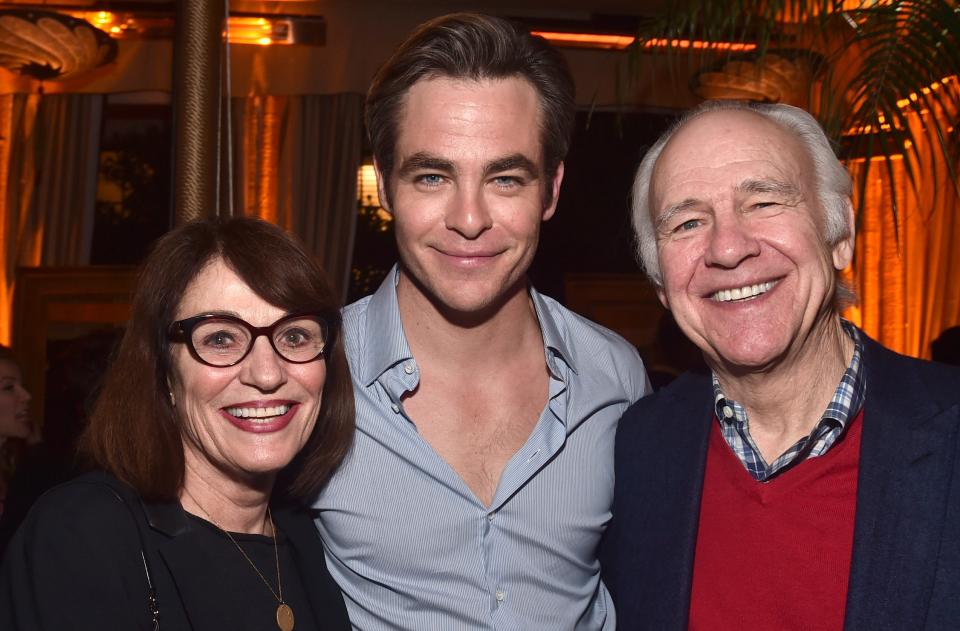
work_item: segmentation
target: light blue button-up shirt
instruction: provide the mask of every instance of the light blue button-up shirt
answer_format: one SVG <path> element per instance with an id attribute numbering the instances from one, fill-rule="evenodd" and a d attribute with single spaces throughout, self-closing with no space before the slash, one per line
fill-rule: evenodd
<path id="1" fill-rule="evenodd" d="M 423 439 L 404 410 L 401 397 L 418 386 L 419 370 L 406 341 L 396 300 L 396 267 L 376 293 L 344 309 L 344 336 L 356 396 L 357 428 L 353 450 L 314 504 L 330 572 L 341 587 L 354 629 L 556 631 L 614 629 L 615 617 L 610 596 L 600 579 L 596 548 L 611 515 L 614 437 L 619 417 L 631 403 L 649 391 L 649 383 L 636 350 L 619 336 L 565 309 L 555 301 L 530 290 L 544 341 L 545 359 L 550 373 L 549 400 L 525 445 L 507 462 L 491 506 L 485 506 L 451 467 Z"/>

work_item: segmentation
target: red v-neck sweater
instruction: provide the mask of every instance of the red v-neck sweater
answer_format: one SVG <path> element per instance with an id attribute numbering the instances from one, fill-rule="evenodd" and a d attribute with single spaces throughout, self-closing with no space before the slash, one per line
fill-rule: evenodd
<path id="1" fill-rule="evenodd" d="M 862 419 L 862 410 L 848 427 L 844 437 L 825 454 L 802 462 L 766 483 L 754 481 L 722 437 L 718 422 L 714 418 L 707 458 L 693 576 L 690 613 L 690 629 L 696 631 L 739 631 L 770 630 L 837 631 L 842 630 L 852 550 Z"/>

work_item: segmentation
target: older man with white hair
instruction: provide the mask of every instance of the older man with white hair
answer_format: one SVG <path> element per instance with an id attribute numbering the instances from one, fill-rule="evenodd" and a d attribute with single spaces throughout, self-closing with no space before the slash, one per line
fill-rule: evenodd
<path id="1" fill-rule="evenodd" d="M 883 348 L 839 315 L 850 295 L 838 276 L 853 258 L 855 226 L 850 179 L 813 116 L 791 106 L 709 102 L 689 113 L 650 150 L 639 167 L 634 186 L 634 220 L 640 261 L 681 329 L 701 349 L 712 375 L 687 375 L 628 410 L 617 433 L 614 516 L 603 550 L 604 579 L 615 599 L 620 629 L 799 630 L 956 630 L 960 622 L 960 371 L 904 357 Z"/>

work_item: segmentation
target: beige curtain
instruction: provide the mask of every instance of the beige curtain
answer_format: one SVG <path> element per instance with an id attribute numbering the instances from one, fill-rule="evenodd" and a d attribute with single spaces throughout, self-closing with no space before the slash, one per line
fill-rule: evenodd
<path id="1" fill-rule="evenodd" d="M 16 268 L 20 266 L 55 265 L 81 265 L 89 262 L 98 161 L 99 137 L 103 104 L 103 95 L 48 95 L 0 94 L 0 228 L 3 232 L 0 253 L 4 266 L 0 281 L 0 342 L 9 344 L 11 340 L 11 314 Z"/>
<path id="2" fill-rule="evenodd" d="M 903 157 L 892 161 L 892 178 L 883 162 L 877 159 L 870 165 L 864 209 L 860 217 L 852 275 L 860 303 L 848 312 L 848 316 L 863 327 L 867 333 L 888 347 L 905 354 L 926 358 L 930 358 L 930 344 L 945 329 L 960 323 L 960 201 L 954 193 L 954 185 L 944 165 L 935 170 L 926 165 L 914 169 L 922 181 L 918 195 L 910 188 Z M 862 160 L 848 165 L 856 181 L 865 166 Z M 926 142 L 918 126 L 914 131 L 914 137 Z M 895 222 L 893 210 L 894 195 L 897 202 L 898 214 Z M 921 147 L 924 154 L 931 148 Z"/>
<path id="3" fill-rule="evenodd" d="M 233 212 L 237 214 L 260 217 L 293 231 L 322 264 L 335 288 L 342 297 L 346 295 L 350 270 L 357 209 L 356 196 L 356 173 L 361 161 L 363 134 L 362 115 L 363 97 L 358 94 L 274 96 L 254 96 L 234 99 L 231 105 L 232 129 Z"/>

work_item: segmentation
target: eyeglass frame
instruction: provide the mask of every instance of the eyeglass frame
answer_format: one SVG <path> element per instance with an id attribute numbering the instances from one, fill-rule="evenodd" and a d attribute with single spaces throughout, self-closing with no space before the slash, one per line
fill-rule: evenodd
<path id="1" fill-rule="evenodd" d="M 242 362 L 251 352 L 257 339 L 262 336 L 266 337 L 271 348 L 278 357 L 291 364 L 306 364 L 325 357 L 328 349 L 333 345 L 340 322 L 339 313 L 324 311 L 309 311 L 286 315 L 267 326 L 257 327 L 236 316 L 219 313 L 205 313 L 172 322 L 167 331 L 167 337 L 170 342 L 184 343 L 195 360 L 207 366 L 217 368 L 227 368 L 235 366 Z M 192 335 L 193 330 L 202 323 L 212 319 L 219 319 L 237 323 L 248 331 L 251 335 L 248 347 L 242 356 L 232 363 L 222 365 L 214 364 L 202 359 L 193 344 Z M 299 361 L 288 359 L 276 347 L 272 334 L 279 325 L 287 321 L 305 317 L 314 317 L 319 320 L 326 332 L 326 339 L 319 353 L 311 359 Z"/>

